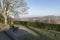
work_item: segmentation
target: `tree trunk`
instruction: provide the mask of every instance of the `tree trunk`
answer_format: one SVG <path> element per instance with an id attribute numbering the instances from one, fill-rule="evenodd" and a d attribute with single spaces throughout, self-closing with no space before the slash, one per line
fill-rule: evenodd
<path id="1" fill-rule="evenodd" d="M 7 24 L 7 16 L 5 16 L 5 24 Z"/>
<path id="2" fill-rule="evenodd" d="M 6 11 L 5 10 L 3 14 L 2 14 L 4 18 L 4 22 L 6 25 L 8 20 L 7 19 L 8 16 Z"/>

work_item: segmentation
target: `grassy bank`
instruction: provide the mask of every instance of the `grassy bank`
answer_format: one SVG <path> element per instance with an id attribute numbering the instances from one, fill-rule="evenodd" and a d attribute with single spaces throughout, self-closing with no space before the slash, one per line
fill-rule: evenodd
<path id="1" fill-rule="evenodd" d="M 44 23 L 38 22 L 34 22 L 22 21 L 14 21 L 14 24 L 21 25 L 19 24 L 26 26 L 30 26 L 38 28 L 43 29 L 49 30 L 60 31 L 60 24 L 54 24 Z"/>
<path id="2" fill-rule="evenodd" d="M 54 32 L 49 31 L 38 28 L 29 26 L 24 26 L 24 28 L 29 28 L 27 29 L 34 31 L 30 34 L 24 35 L 19 37 L 20 40 L 60 40 L 60 33 Z M 20 27 L 22 27 L 21 24 Z M 34 36 L 34 34 L 35 34 L 35 35 Z M 55 36 L 55 34 L 56 34 L 56 35 Z"/>

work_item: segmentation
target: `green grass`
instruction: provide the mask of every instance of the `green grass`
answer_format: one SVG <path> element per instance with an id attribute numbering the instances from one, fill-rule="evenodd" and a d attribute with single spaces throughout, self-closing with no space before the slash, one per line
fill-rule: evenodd
<path id="1" fill-rule="evenodd" d="M 42 32 L 43 31 L 37 28 L 36 27 L 36 31 L 35 28 L 31 27 L 25 27 L 33 31 L 31 34 L 25 35 L 19 37 L 20 40 L 54 40 L 54 39 L 46 35 L 48 34 L 47 32 L 47 34 Z M 21 27 L 21 26 L 20 25 L 20 27 Z M 44 32 L 45 32 L 45 31 L 44 30 Z"/>
<path id="2" fill-rule="evenodd" d="M 33 27 L 29 26 L 30 27 L 25 27 L 33 31 L 33 33 L 26 35 L 20 36 L 19 39 L 22 40 L 60 40 L 60 33 L 52 32 L 38 28 Z M 55 35 L 56 33 L 56 37 Z M 21 26 L 20 25 L 20 27 L 21 27 Z"/>
<path id="3" fill-rule="evenodd" d="M 25 35 L 18 38 L 21 40 L 54 40 L 50 38 L 41 34 L 38 35 L 40 36 L 34 36 L 36 35 L 28 34 L 30 35 Z"/>

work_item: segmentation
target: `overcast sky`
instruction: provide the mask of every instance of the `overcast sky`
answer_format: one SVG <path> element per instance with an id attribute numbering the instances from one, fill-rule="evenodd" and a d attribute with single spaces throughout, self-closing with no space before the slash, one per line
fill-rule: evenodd
<path id="1" fill-rule="evenodd" d="M 28 8 L 29 6 L 28 13 L 29 14 L 21 15 L 23 17 L 31 17 L 42 16 L 53 15 L 60 16 L 60 0 L 25 0 L 27 4 Z"/>

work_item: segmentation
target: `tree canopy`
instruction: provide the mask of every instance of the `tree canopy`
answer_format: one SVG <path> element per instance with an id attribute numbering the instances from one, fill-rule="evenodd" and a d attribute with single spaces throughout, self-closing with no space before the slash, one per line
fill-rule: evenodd
<path id="1" fill-rule="evenodd" d="M 2 11 L 5 11 L 9 14 L 7 15 L 11 15 L 15 16 L 21 14 L 25 14 L 26 13 L 28 8 L 26 2 L 23 0 L 0 0 L 0 8 L 1 6 L 0 11 L 2 14 Z"/>
<path id="2" fill-rule="evenodd" d="M 5 24 L 7 24 L 7 20 L 8 16 L 12 15 L 13 16 L 15 17 L 13 18 L 18 17 L 19 17 L 20 14 L 24 14 L 28 12 L 27 11 L 28 8 L 26 3 L 25 0 L 0 0 L 0 13 L 2 13 L 2 14 L 5 19 Z"/>

